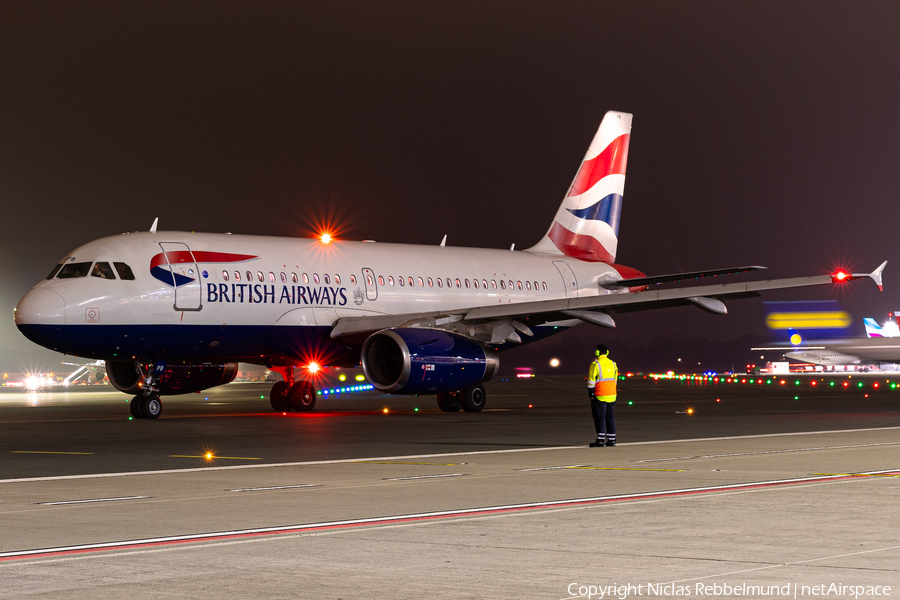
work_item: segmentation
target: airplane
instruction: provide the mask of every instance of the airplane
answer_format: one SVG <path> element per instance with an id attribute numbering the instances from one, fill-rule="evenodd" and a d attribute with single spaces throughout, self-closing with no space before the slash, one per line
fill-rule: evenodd
<path id="1" fill-rule="evenodd" d="M 878 325 L 874 318 L 867 317 L 863 319 L 867 335 L 868 338 L 889 337 L 900 337 L 900 327 L 897 322 L 896 317 L 885 322 L 883 326 Z M 892 313 L 888 316 L 892 316 L 896 313 Z"/>
<path id="2" fill-rule="evenodd" d="M 881 288 L 884 263 L 870 273 L 843 273 L 784 279 L 657 289 L 660 284 L 747 272 L 765 267 L 751 266 L 652 276 L 615 262 L 632 120 L 632 114 L 607 111 L 546 234 L 532 247 L 522 251 L 453 247 L 414 245 L 331 239 L 305 239 L 157 230 L 158 218 L 149 230 L 93 240 L 71 252 L 16 305 L 15 321 L 19 330 L 31 341 L 55 351 L 105 362 L 108 379 L 120 391 L 134 395 L 130 405 L 132 417 L 155 419 L 162 413 L 161 396 L 195 392 L 234 380 L 238 361 L 266 366 L 283 376 L 270 391 L 270 405 L 277 412 L 312 410 L 316 402 L 315 374 L 322 366 L 361 367 L 369 384 L 386 394 L 435 395 L 440 410 L 479 412 L 486 404 L 485 382 L 498 374 L 500 350 L 558 333 L 583 322 L 614 328 L 613 314 L 691 304 L 714 314 L 727 314 L 726 301 L 758 296 L 760 291 L 846 282 L 868 276 Z"/>

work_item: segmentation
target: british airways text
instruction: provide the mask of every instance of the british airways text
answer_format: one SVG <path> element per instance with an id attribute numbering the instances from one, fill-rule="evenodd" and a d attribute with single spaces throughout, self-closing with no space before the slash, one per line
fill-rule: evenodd
<path id="1" fill-rule="evenodd" d="M 301 286 L 282 286 L 276 301 L 276 286 L 263 284 L 221 284 L 207 283 L 207 302 L 214 303 L 297 304 L 343 306 L 347 304 L 346 288 Z"/>

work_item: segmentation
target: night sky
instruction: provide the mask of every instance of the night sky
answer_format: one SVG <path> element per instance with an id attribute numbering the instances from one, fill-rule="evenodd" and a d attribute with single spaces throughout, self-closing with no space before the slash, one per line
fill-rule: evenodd
<path id="1" fill-rule="evenodd" d="M 662 2 L 202 2 L 116 2 L 3 2 L 0 6 L 0 301 L 7 317 L 0 321 L 0 369 L 58 365 L 60 357 L 28 342 L 13 325 L 12 308 L 70 250 L 95 238 L 148 228 L 158 215 L 161 229 L 308 237 L 319 220 L 335 222 L 344 238 L 436 245 L 446 233 L 449 245 L 526 249 L 545 233 L 605 110 L 634 113 L 617 261 L 653 274 L 753 264 L 770 266 L 769 277 L 825 274 L 838 267 L 869 271 L 888 258 L 885 294 L 863 281 L 839 290 L 824 288 L 766 294 L 768 300 L 836 298 L 854 315 L 861 334 L 863 316 L 883 318 L 900 303 L 897 202 L 900 186 L 900 5 L 896 2 Z M 766 339 L 761 299 L 730 303 L 731 316 L 721 318 L 690 307 L 620 315 L 615 332 L 583 325 L 560 339 L 509 353 L 506 365 L 543 364 L 555 352 L 580 371 L 594 343 L 606 341 L 623 368 L 663 365 L 688 347 L 698 361 L 742 360 L 751 342 Z"/>

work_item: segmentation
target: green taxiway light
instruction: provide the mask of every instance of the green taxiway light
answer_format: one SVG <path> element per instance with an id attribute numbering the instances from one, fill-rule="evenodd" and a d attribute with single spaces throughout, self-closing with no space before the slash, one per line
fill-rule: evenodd
<path id="1" fill-rule="evenodd" d="M 836 384 L 833 382 L 834 381 L 830 382 L 830 386 L 834 386 Z"/>

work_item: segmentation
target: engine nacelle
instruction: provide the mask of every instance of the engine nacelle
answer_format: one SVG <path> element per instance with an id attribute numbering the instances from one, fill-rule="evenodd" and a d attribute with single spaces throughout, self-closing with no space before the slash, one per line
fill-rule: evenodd
<path id="1" fill-rule="evenodd" d="M 227 363 L 223 364 L 175 365 L 167 365 L 158 382 L 157 386 L 161 395 L 174 395 L 197 392 L 233 381 L 238 372 L 238 363 Z M 136 394 L 142 389 L 143 381 L 132 361 L 106 361 L 106 371 L 110 382 L 116 389 L 129 394 Z"/>
<path id="2" fill-rule="evenodd" d="M 370 336 L 362 347 L 362 368 L 367 380 L 376 388 L 384 392 L 400 394 L 433 394 L 460 390 L 493 378 L 499 369 L 499 358 L 496 352 L 471 339 L 438 329 L 399 328 L 382 330 Z"/>

